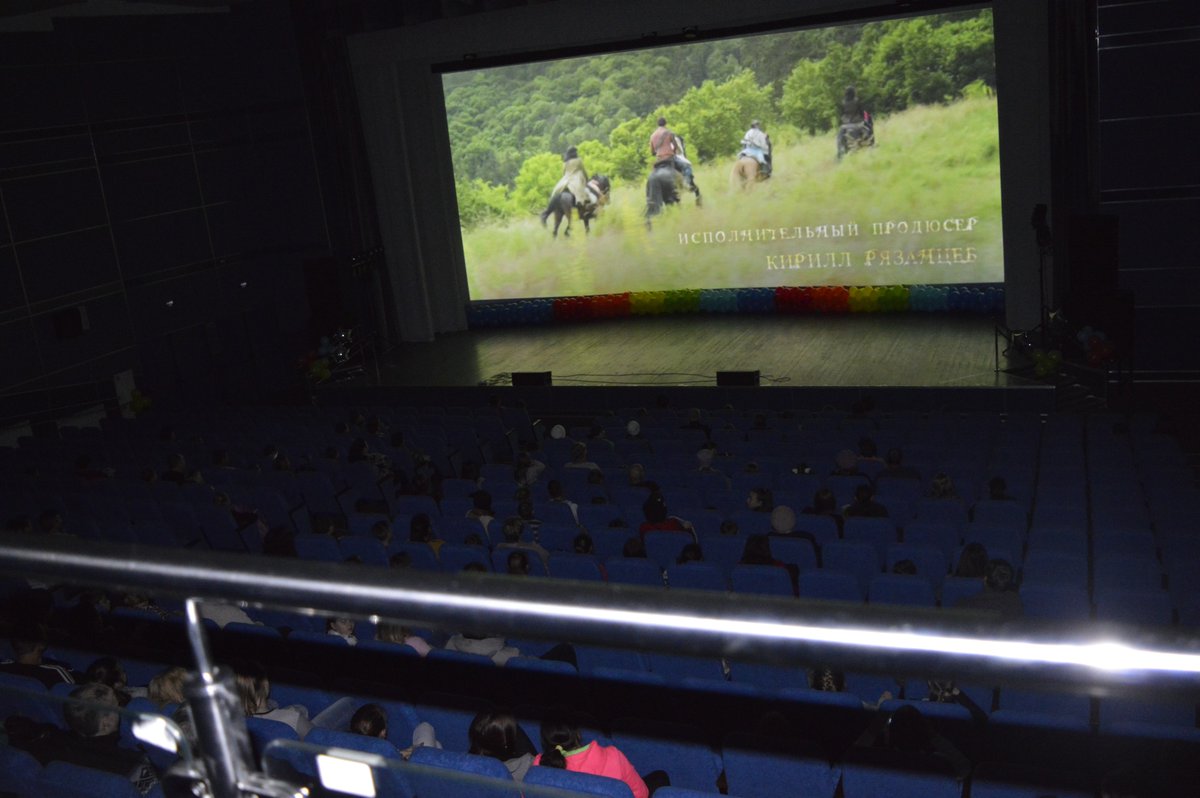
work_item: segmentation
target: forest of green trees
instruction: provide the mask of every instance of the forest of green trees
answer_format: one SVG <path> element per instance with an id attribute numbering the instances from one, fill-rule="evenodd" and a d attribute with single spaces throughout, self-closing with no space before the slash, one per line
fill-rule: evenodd
<path id="1" fill-rule="evenodd" d="M 590 174 L 608 174 L 616 184 L 643 180 L 651 161 L 647 143 L 658 116 L 666 116 L 672 129 L 686 139 L 689 157 L 698 164 L 733 157 L 750 119 L 759 118 L 776 141 L 789 132 L 813 134 L 835 129 L 840 98 L 846 86 L 853 85 L 877 118 L 922 104 L 942 104 L 994 89 L 995 72 L 991 10 L 986 9 L 733 39 L 445 75 L 444 86 L 460 221 L 465 228 L 527 214 L 544 208 L 550 189 L 562 174 L 562 151 L 576 145 Z"/>

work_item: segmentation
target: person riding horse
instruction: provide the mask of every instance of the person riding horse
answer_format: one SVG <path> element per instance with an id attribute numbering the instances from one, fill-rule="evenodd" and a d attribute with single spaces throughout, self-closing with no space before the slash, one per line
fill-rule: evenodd
<path id="1" fill-rule="evenodd" d="M 851 149 L 874 145 L 873 122 L 871 115 L 857 94 L 856 88 L 851 85 L 846 88 L 839 110 L 840 124 L 837 134 L 837 156 L 839 160 Z"/>
<path id="2" fill-rule="evenodd" d="M 598 196 L 588 189 L 589 180 L 582 161 L 575 146 L 570 146 L 563 156 L 564 165 L 562 177 L 555 186 L 551 193 L 551 201 L 565 190 L 569 191 L 575 199 L 575 203 L 579 208 L 582 215 L 591 213 L 598 200 Z M 549 208 L 540 215 L 544 224 L 550 212 Z"/>
<path id="3" fill-rule="evenodd" d="M 755 119 L 742 138 L 740 156 L 747 155 L 758 162 L 764 177 L 769 177 L 771 172 L 771 144 L 769 136 L 762 129 L 760 121 Z"/>
<path id="4" fill-rule="evenodd" d="M 664 164 L 669 164 L 681 175 L 684 185 L 695 194 L 699 203 L 700 193 L 695 181 L 691 162 L 686 156 L 683 138 L 669 129 L 665 117 L 657 118 L 657 126 L 650 138 L 650 150 L 655 159 L 653 170 Z"/>

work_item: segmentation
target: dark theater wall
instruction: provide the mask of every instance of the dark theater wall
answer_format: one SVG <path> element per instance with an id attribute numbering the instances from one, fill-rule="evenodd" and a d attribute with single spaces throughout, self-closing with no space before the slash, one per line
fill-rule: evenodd
<path id="1" fill-rule="evenodd" d="M 1097 68 L 1098 162 L 1094 171 L 1100 212 L 1114 216 L 1117 222 L 1117 279 L 1120 287 L 1131 292 L 1134 304 L 1135 364 L 1142 378 L 1193 379 L 1200 376 L 1200 349 L 1195 345 L 1200 317 L 1200 261 L 1196 247 L 1196 224 L 1200 216 L 1200 162 L 1194 143 L 1200 135 L 1200 93 L 1196 89 L 1196 75 L 1200 73 L 1200 43 L 1194 35 L 1200 23 L 1200 5 L 1186 0 L 1135 3 L 1100 0 L 1097 11 L 1098 49 Z"/>
<path id="2" fill-rule="evenodd" d="M 0 359 L 0 393 L 11 394 L 82 383 L 103 383 L 123 369 L 134 369 L 140 387 L 164 399 L 243 402 L 272 397 L 296 378 L 295 356 L 311 343 L 304 263 L 331 250 L 294 31 L 286 2 L 238 5 L 232 13 L 58 19 L 52 32 L 0 34 Z M 83 325 L 62 324 L 77 316 Z"/>

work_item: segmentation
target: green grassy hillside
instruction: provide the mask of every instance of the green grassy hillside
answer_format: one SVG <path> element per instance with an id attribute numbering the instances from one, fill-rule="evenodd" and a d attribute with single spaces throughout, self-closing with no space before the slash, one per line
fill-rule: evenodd
<path id="1" fill-rule="evenodd" d="M 729 185 L 733 158 L 696 167 L 696 179 L 704 195 L 703 207 L 696 208 L 690 193 L 655 219 L 652 231 L 645 230 L 643 185 L 618 186 L 588 237 L 575 219 L 570 237 L 553 240 L 535 217 L 465 232 L 463 240 L 471 295 L 475 299 L 594 294 L 626 291 L 791 285 L 853 285 L 990 281 L 1002 278 L 999 169 L 995 98 L 972 98 L 946 106 L 921 106 L 876 121 L 876 147 L 836 160 L 835 135 L 803 136 L 775 133 L 775 175 L 743 192 Z M 970 231 L 876 234 L 871 224 L 973 218 L 978 220 Z M 779 229 L 858 224 L 857 237 L 780 239 Z M 967 247 L 975 249 L 974 262 L 897 265 L 896 261 L 927 247 L 926 259 L 950 259 L 950 247 L 959 248 L 958 260 L 968 259 Z M 775 230 L 776 241 L 731 242 L 733 230 Z M 850 264 L 833 267 L 809 267 L 810 260 L 791 259 L 802 268 L 770 269 L 796 254 L 817 255 L 822 263 Z M 723 231 L 727 243 L 681 243 L 717 233 Z"/>

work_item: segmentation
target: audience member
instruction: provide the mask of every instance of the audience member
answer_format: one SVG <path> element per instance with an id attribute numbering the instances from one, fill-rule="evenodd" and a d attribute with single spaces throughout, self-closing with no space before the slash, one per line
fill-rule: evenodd
<path id="1" fill-rule="evenodd" d="M 506 562 L 506 574 L 513 576 L 528 576 L 530 572 L 530 564 L 528 556 L 524 551 L 513 551 L 508 556 Z"/>
<path id="2" fill-rule="evenodd" d="M 606 437 L 606 433 L 603 427 L 599 424 L 593 423 L 589 428 L 587 441 L 589 446 L 599 448 L 611 452 L 615 452 L 615 444 Z"/>
<path id="3" fill-rule="evenodd" d="M 128 688 L 126 673 L 117 660 L 109 655 L 93 661 L 88 667 L 80 682 L 84 684 L 102 684 L 111 688 L 116 696 L 119 706 L 125 707 L 134 696 L 135 690 L 142 695 L 146 694 L 145 688 L 132 690 Z"/>
<path id="4" fill-rule="evenodd" d="M 544 463 L 532 457 L 530 453 L 523 451 L 518 454 L 514 467 L 514 481 L 520 487 L 527 487 L 536 483 L 544 472 L 546 467 Z"/>
<path id="5" fill-rule="evenodd" d="M 791 578 L 794 594 L 798 595 L 798 582 L 799 570 L 796 564 L 786 564 L 776 559 L 772 553 L 769 536 L 760 534 L 753 534 L 747 537 L 739 564 L 748 565 L 769 565 L 786 570 Z"/>
<path id="6" fill-rule="evenodd" d="M 839 451 L 835 458 L 835 466 L 830 475 L 839 476 L 867 476 L 858 468 L 858 456 L 852 449 L 844 449 Z"/>
<path id="7" fill-rule="evenodd" d="M 570 460 L 562 467 L 576 469 L 589 469 L 595 471 L 600 471 L 601 467 L 596 463 L 588 460 L 588 453 L 587 444 L 582 442 L 577 442 L 571 447 Z"/>
<path id="8" fill-rule="evenodd" d="M 432 523 L 428 514 L 424 513 L 417 513 L 410 519 L 410 530 L 409 541 L 415 543 L 426 543 L 436 556 L 444 541 L 434 537 Z"/>
<path id="9" fill-rule="evenodd" d="M 187 468 L 186 459 L 182 453 L 174 453 L 168 459 L 168 467 L 160 476 L 162 480 L 176 483 L 181 485 L 186 482 L 203 483 L 203 479 L 198 471 L 192 471 Z"/>
<path id="10" fill-rule="evenodd" d="M 690 429 L 702 431 L 706 439 L 711 438 L 711 426 L 707 424 L 704 420 L 703 412 L 698 408 L 691 408 L 688 413 L 688 421 L 681 425 L 681 429 Z"/>
<path id="11" fill-rule="evenodd" d="M 774 508 L 774 501 L 772 491 L 765 487 L 757 487 L 750 490 L 747 496 L 746 503 L 746 507 L 750 510 L 757 512 L 770 513 Z"/>
<path id="12" fill-rule="evenodd" d="M 578 722 L 564 715 L 547 717 L 541 724 L 542 752 L 534 758 L 533 764 L 619 779 L 628 785 L 634 798 L 649 798 L 650 790 L 647 784 L 620 750 L 594 741 L 584 743 Z"/>
<path id="13" fill-rule="evenodd" d="M 547 484 L 547 491 L 550 503 L 559 504 L 563 504 L 567 506 L 571 512 L 576 526 L 579 522 L 578 513 L 578 505 L 566 497 L 562 484 L 559 480 L 550 480 Z M 599 471 L 595 471 L 588 474 L 599 474 Z"/>
<path id="14" fill-rule="evenodd" d="M 314 725 L 308 716 L 308 709 L 300 704 L 281 707 L 270 698 L 270 682 L 265 671 L 259 665 L 245 664 L 236 671 L 235 685 L 246 716 L 260 717 L 281 722 L 290 726 L 302 740 Z"/>
<path id="15" fill-rule="evenodd" d="M 959 608 L 983 610 L 998 613 L 1003 620 L 1011 620 L 1023 616 L 1023 605 L 1017 590 L 1014 570 L 1009 562 L 999 559 L 993 559 L 988 561 L 983 579 L 983 589 L 980 593 L 959 599 L 955 606 Z"/>
<path id="16" fill-rule="evenodd" d="M 432 649 L 429 643 L 423 638 L 414 634 L 406 627 L 400 624 L 381 620 L 376 626 L 376 640 L 409 646 L 421 656 L 425 658 Z"/>
<path id="17" fill-rule="evenodd" d="M 388 741 L 388 716 L 383 707 L 377 704 L 370 703 L 359 707 L 351 717 L 347 725 L 348 730 L 353 733 Z M 427 722 L 421 722 L 414 728 L 411 747 L 399 750 L 402 757 L 407 760 L 416 748 L 422 747 L 442 748 L 441 744 L 437 741 L 434 727 Z"/>
<path id="18" fill-rule="evenodd" d="M 384 548 L 388 547 L 392 541 L 393 533 L 391 524 L 385 519 L 380 519 L 372 524 L 370 528 L 370 535 L 381 543 Z"/>
<path id="19" fill-rule="evenodd" d="M 509 646 L 504 638 L 474 633 L 461 633 L 450 636 L 445 645 L 446 650 L 479 655 L 491 658 L 496 665 L 503 665 L 510 659 L 520 655 L 520 651 L 515 647 Z"/>
<path id="20" fill-rule="evenodd" d="M 61 761 L 88 768 L 127 777 L 140 795 L 147 795 L 158 783 L 158 776 L 143 751 L 121 746 L 120 719 L 117 695 L 110 686 L 91 682 L 72 691 L 63 711 L 67 729 L 44 727 L 21 729 L 10 738 L 10 744 L 25 749 L 44 765 L 54 761 Z"/>
<path id="21" fill-rule="evenodd" d="M 694 533 L 691 523 L 676 516 L 670 515 L 664 498 L 661 493 L 653 492 L 643 504 L 644 521 L 639 528 L 640 536 L 644 539 L 647 533 L 655 531 L 674 531 Z"/>
<path id="22" fill-rule="evenodd" d="M 629 466 L 628 471 L 628 482 L 631 487 L 646 488 L 652 490 L 658 490 L 658 484 L 646 479 L 646 474 L 644 466 L 639 463 L 634 463 Z"/>
<path id="23" fill-rule="evenodd" d="M 931 480 L 928 492 L 929 498 L 943 500 L 958 500 L 959 498 L 955 485 L 951 477 L 944 472 L 938 472 Z"/>
<path id="24" fill-rule="evenodd" d="M 355 622 L 353 619 L 344 617 L 333 617 L 326 620 L 326 634 L 339 637 L 346 641 L 348 645 L 353 646 L 357 645 L 358 640 L 355 634 Z"/>
<path id="25" fill-rule="evenodd" d="M 881 478 L 896 479 L 908 479 L 921 480 L 921 475 L 918 470 L 903 463 L 903 451 L 899 448 L 892 448 L 886 453 L 884 469 L 877 476 L 877 480 Z"/>
<path id="26" fill-rule="evenodd" d="M 512 550 L 536 554 L 540 560 L 542 573 L 547 573 L 550 554 L 545 548 L 536 542 L 521 540 L 524 529 L 524 522 L 518 517 L 509 517 L 504 523 L 503 530 L 504 541 L 496 546 L 496 550 Z M 528 562 L 526 558 L 526 569 L 524 573 L 528 573 Z"/>
<path id="27" fill-rule="evenodd" d="M 182 704 L 185 699 L 183 688 L 188 675 L 187 669 L 176 666 L 163 671 L 152 678 L 147 689 L 148 698 L 161 708 L 174 704 Z"/>
<path id="28" fill-rule="evenodd" d="M 855 487 L 855 497 L 853 502 L 845 507 L 843 511 L 843 517 L 888 517 L 889 513 L 885 506 L 874 500 L 874 489 L 870 483 L 863 483 Z"/>
<path id="29" fill-rule="evenodd" d="M 713 466 L 714 454 L 714 448 L 711 446 L 704 446 L 696 452 L 697 464 L 696 472 L 707 479 L 711 479 L 722 485 L 727 490 L 730 486 L 730 481 L 723 472 Z M 706 487 L 712 484 L 705 482 Z"/>
<path id="30" fill-rule="evenodd" d="M 386 711 L 379 705 L 371 703 L 363 706 L 356 710 L 349 723 L 349 730 L 355 734 L 387 740 L 388 720 Z"/>
<path id="31" fill-rule="evenodd" d="M 485 710 L 478 713 L 472 721 L 468 731 L 469 743 L 469 753 L 494 758 L 503 762 L 514 780 L 522 782 L 533 763 L 536 749 L 511 713 L 497 710 Z"/>
<path id="32" fill-rule="evenodd" d="M 989 480 L 988 487 L 988 499 L 992 501 L 1015 501 L 1014 497 L 1008 494 L 1008 487 L 1005 478 L 1001 476 L 994 476 Z"/>
<path id="33" fill-rule="evenodd" d="M 478 519 L 483 528 L 486 533 L 495 515 L 495 512 L 492 506 L 492 497 L 491 493 L 485 490 L 477 490 L 471 496 L 474 505 L 466 513 L 466 517 Z"/>
<path id="34" fill-rule="evenodd" d="M 835 494 L 829 488 L 820 488 L 814 494 L 811 505 L 802 510 L 802 514 L 828 516 L 834 520 L 839 538 L 843 537 L 844 519 L 838 508 Z"/>
<path id="35" fill-rule="evenodd" d="M 72 684 L 76 682 L 75 676 L 66 665 L 45 659 L 44 655 L 47 645 L 44 633 L 39 629 L 27 629 L 10 639 L 13 658 L 0 662 L 0 673 L 7 673 L 36 679 L 41 682 L 48 688 L 61 683 Z"/>

